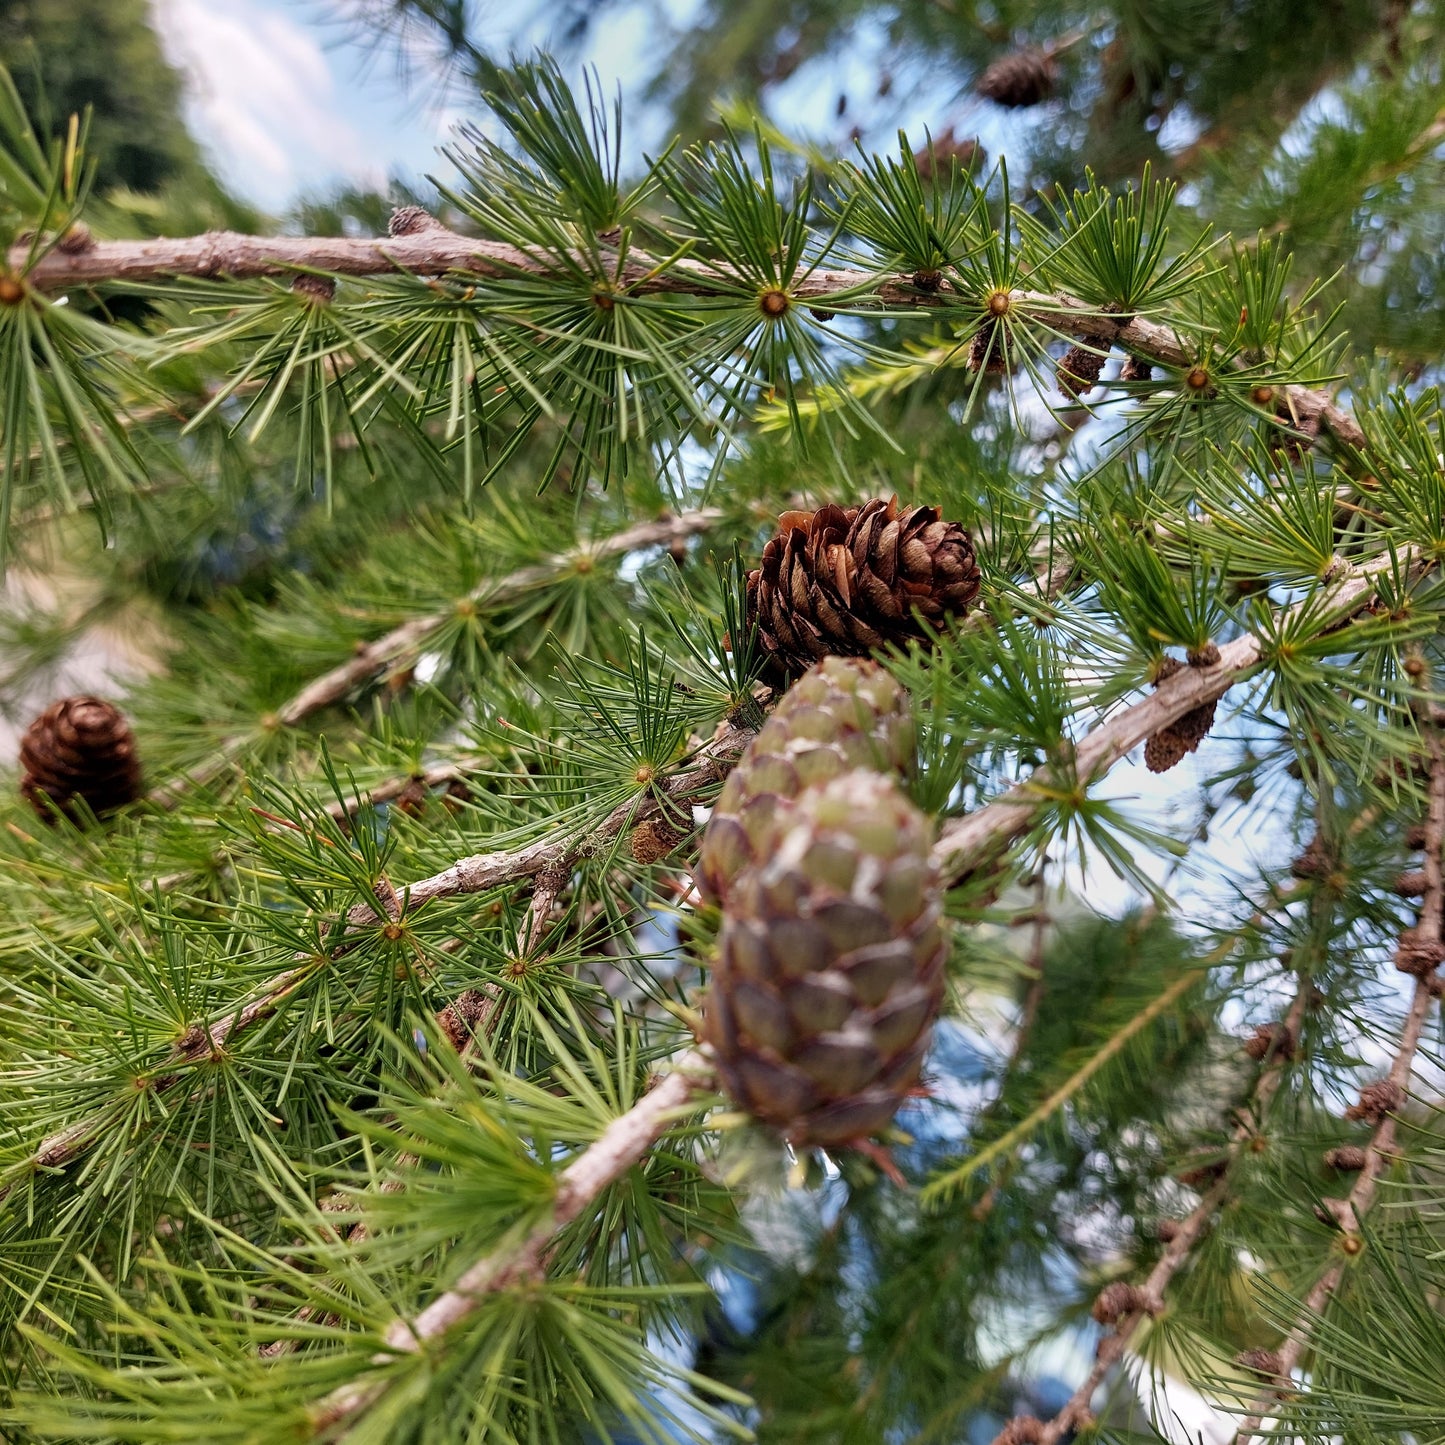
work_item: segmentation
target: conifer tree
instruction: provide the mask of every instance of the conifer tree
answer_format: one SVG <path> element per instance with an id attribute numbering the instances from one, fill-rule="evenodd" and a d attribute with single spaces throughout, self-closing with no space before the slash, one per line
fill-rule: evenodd
<path id="1" fill-rule="evenodd" d="M 395 208 L 384 235 L 211 232 L 141 240 L 92 185 L 83 117 L 46 142 L 0 76 L 0 517 L 9 572 L 0 689 L 22 729 L 0 842 L 0 1434 L 8 1441 L 1054 1441 L 1159 1439 L 1184 1386 L 1204 1394 L 1235 1440 L 1444 1440 L 1439 1045 L 1445 934 L 1445 433 L 1438 379 L 1442 86 L 1434 6 L 1402 9 L 1351 58 L 1343 26 L 1292 71 L 1311 123 L 1230 130 L 1229 105 L 1281 53 L 1264 3 L 1243 6 L 1191 77 L 1172 69 L 1190 30 L 1160 31 L 1151 105 L 1196 103 L 1230 161 L 1181 190 L 1114 129 L 1073 156 L 1038 145 L 1037 187 L 940 136 L 832 157 L 757 116 L 628 168 L 622 107 L 543 56 L 497 64 L 466 34 L 466 5 L 379 6 L 441 35 L 492 111 L 455 141 L 438 205 Z M 1054 105 L 1140 59 L 1148 7 L 1120 6 L 1053 29 L 1030 8 L 978 27 L 975 80 L 989 104 Z M 128 639 L 145 661 L 104 696 L 65 695 L 62 664 L 99 635 Z M 1092 881 L 1114 873 L 1140 898 L 1125 916 L 1086 908 Z M 1062 1351 L 1070 1375 L 1055 1399 L 1037 1377 Z M 1124 795 L 1151 776 L 1162 807 Z"/>

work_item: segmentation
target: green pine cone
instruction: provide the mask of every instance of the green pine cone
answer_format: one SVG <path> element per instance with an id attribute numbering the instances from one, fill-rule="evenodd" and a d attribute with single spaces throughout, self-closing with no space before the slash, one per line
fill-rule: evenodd
<path id="1" fill-rule="evenodd" d="M 737 878 L 728 899 L 706 1009 L 706 1033 L 728 1092 L 740 1106 L 800 1144 L 843 1145 L 881 1132 L 917 1083 L 944 986 L 940 888 L 929 859 L 932 825 L 888 777 L 856 769 L 778 809 L 773 821 L 773 849 Z"/>
<path id="2" fill-rule="evenodd" d="M 706 897 L 724 902 L 741 869 L 768 856 L 773 817 L 780 803 L 797 798 L 804 789 L 816 787 L 859 768 L 895 775 L 911 771 L 914 761 L 914 729 L 907 694 L 882 667 L 866 659 L 828 657 L 808 670 L 789 690 L 733 769 L 712 812 L 701 846 L 697 879 Z"/>

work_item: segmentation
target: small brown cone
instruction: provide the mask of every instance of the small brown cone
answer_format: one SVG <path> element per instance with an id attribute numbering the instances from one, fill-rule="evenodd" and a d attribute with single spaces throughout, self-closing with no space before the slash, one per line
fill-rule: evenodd
<path id="1" fill-rule="evenodd" d="M 936 506 L 901 507 L 896 497 L 847 508 L 830 505 L 813 512 L 794 511 L 782 514 L 779 533 L 765 545 L 760 567 L 748 575 L 749 618 L 756 621 L 759 645 L 781 670 L 797 674 L 827 655 L 864 656 L 886 645 L 927 639 L 926 628 L 965 614 L 979 593 L 981 578 L 970 535 L 960 524 L 943 521 Z"/>
<path id="2" fill-rule="evenodd" d="M 1400 936 L 1394 960 L 1395 967 L 1401 972 L 1418 977 L 1429 976 L 1445 959 L 1445 944 L 1418 929 L 1408 929 Z"/>
<path id="3" fill-rule="evenodd" d="M 1236 1355 L 1235 1362 L 1256 1377 L 1260 1383 L 1278 1389 L 1284 1389 L 1288 1384 L 1282 1358 L 1278 1351 L 1261 1348 L 1250 1348 Z"/>
<path id="4" fill-rule="evenodd" d="M 1071 398 L 1079 398 L 1098 384 L 1109 350 L 1108 338 L 1097 336 L 1085 336 L 1066 351 L 1057 366 L 1056 377 L 1060 391 Z"/>
<path id="5" fill-rule="evenodd" d="M 1162 1302 L 1145 1289 L 1122 1281 L 1115 1281 L 1103 1287 L 1091 1306 L 1091 1316 L 1101 1326 L 1113 1326 L 1133 1314 L 1157 1315 L 1162 1310 Z"/>
<path id="6" fill-rule="evenodd" d="M 972 337 L 967 355 L 967 365 L 971 371 L 999 375 L 1007 373 L 1009 369 L 1008 346 L 1009 336 L 1007 327 L 996 318 L 988 318 Z"/>
<path id="7" fill-rule="evenodd" d="M 1267 1058 L 1279 1062 L 1286 1062 L 1293 1059 L 1297 1047 L 1293 1031 L 1288 1025 L 1282 1022 L 1257 1024 L 1249 1038 L 1244 1041 L 1243 1050 L 1248 1057 L 1256 1061 L 1263 1061 Z"/>
<path id="8" fill-rule="evenodd" d="M 1387 1115 L 1398 1111 L 1403 1107 L 1406 1096 L 1402 1086 L 1389 1079 L 1383 1079 L 1367 1085 L 1362 1088 L 1358 1102 L 1345 1110 L 1345 1118 L 1352 1121 L 1364 1121 L 1375 1125 Z"/>
<path id="9" fill-rule="evenodd" d="M 978 94 L 1006 108 L 1022 108 L 1034 106 L 1051 97 L 1057 83 L 1057 64 L 1049 53 L 1037 47 L 1025 47 L 1000 57 L 991 63 L 978 78 L 975 88 Z"/>
<path id="10" fill-rule="evenodd" d="M 1217 702 L 1209 701 L 1191 710 L 1147 739 L 1144 752 L 1145 764 L 1149 771 L 1159 773 L 1167 771 L 1197 749 L 1209 732 L 1215 719 Z M 1181 670 L 1184 665 L 1175 658 L 1165 657 L 1156 679 L 1155 685 Z"/>
<path id="11" fill-rule="evenodd" d="M 680 818 L 675 819 L 659 815 L 645 819 L 634 828 L 630 838 L 630 850 L 635 862 L 646 865 L 658 863 L 674 851 L 687 835 L 689 830 Z"/>
<path id="12" fill-rule="evenodd" d="M 886 778 L 861 768 L 809 791 L 774 817 L 772 846 L 736 880 L 727 903 L 705 1013 L 705 1032 L 728 1092 L 739 1106 L 799 1144 L 853 1145 L 882 1131 L 916 1085 L 944 988 L 940 889 L 928 857 L 932 831 L 925 816 Z"/>
<path id="13" fill-rule="evenodd" d="M 75 816 L 73 804 L 81 799 L 97 817 L 113 811 L 140 797 L 141 779 L 133 734 L 122 713 L 110 703 L 94 696 L 84 695 L 59 700 L 33 721 L 21 741 L 21 792 L 44 819 L 54 822 L 53 806 L 69 816 Z"/>

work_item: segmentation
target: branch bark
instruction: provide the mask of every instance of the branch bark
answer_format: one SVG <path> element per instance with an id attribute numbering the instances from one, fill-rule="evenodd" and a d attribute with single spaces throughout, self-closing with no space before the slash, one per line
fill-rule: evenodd
<path id="1" fill-rule="evenodd" d="M 1080 741 L 1067 768 L 1055 765 L 1041 769 L 978 812 L 946 824 L 933 850 L 933 860 L 943 878 L 955 881 L 1027 829 L 1051 790 L 1074 789 L 1098 778 L 1150 736 L 1198 706 L 1217 699 L 1262 664 L 1267 650 L 1260 636 L 1248 632 L 1219 648 L 1219 661 L 1208 667 L 1185 667 L 1162 681 L 1151 695 L 1123 708 Z M 1408 551 L 1347 571 L 1328 597 L 1328 619 L 1340 626 L 1370 603 L 1377 577 L 1397 564 L 1409 575 L 1420 576 L 1433 564 Z M 1287 619 L 1295 609 L 1285 609 L 1280 620 Z"/>
<path id="2" fill-rule="evenodd" d="M 460 860 L 442 873 L 402 890 L 409 914 L 431 898 L 482 891 L 543 874 L 563 879 L 582 859 L 600 852 L 630 826 L 662 812 L 663 805 L 652 795 L 642 795 L 615 808 L 602 822 L 582 832 L 547 838 L 519 850 L 479 855 Z M 236 1036 L 271 1015 L 313 972 L 330 966 L 333 958 L 308 959 L 272 979 L 254 999 L 235 1008 L 206 1029 L 196 1025 L 177 1046 L 150 1086 L 157 1094 L 179 1086 L 189 1077 L 183 1068 L 223 1049 Z M 726 775 L 753 733 L 750 728 L 725 722 L 712 739 L 697 751 L 689 765 L 666 779 L 660 787 L 670 808 L 689 808 Z M 113 1111 L 104 1111 L 44 1138 L 28 1158 L 11 1167 L 11 1173 L 64 1167 L 85 1152 L 112 1122 Z M 359 929 L 384 921 L 373 906 L 360 903 L 347 916 L 350 929 Z M 15 1184 L 0 1184 L 0 1204 L 5 1201 Z"/>
<path id="3" fill-rule="evenodd" d="M 1129 1314 L 1099 1341 L 1095 1361 L 1085 1379 L 1038 1435 L 1039 1445 L 1053 1445 L 1069 1432 L 1083 1428 L 1090 1418 L 1092 1398 L 1110 1371 L 1119 1362 L 1150 1315 L 1142 1310 Z M 1176 1229 L 1141 1288 L 1145 1300 L 1160 1300 L 1229 1193 L 1230 1176 L 1227 1170 L 1203 1195 L 1185 1218 L 1177 1222 Z M 1257 1078 L 1249 1100 L 1256 1116 L 1266 1108 L 1282 1083 L 1284 1058 L 1269 1059 Z M 1308 976 L 1302 975 L 1283 1024 L 1298 1039 L 1311 985 Z M 1247 1118 L 1237 1124 L 1231 1137 L 1228 1164 L 1231 1168 L 1253 1131 Z"/>

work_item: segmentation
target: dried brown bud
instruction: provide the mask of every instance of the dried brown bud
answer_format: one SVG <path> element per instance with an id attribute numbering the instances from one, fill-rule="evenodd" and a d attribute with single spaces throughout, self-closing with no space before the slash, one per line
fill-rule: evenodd
<path id="1" fill-rule="evenodd" d="M 1405 838 L 1406 847 L 1417 851 L 1425 848 L 1427 841 L 1426 829 L 1424 823 L 1419 823 L 1411 826 L 1407 831 Z"/>
<path id="2" fill-rule="evenodd" d="M 1303 880 L 1319 879 L 1327 877 L 1334 869 L 1336 861 L 1330 849 L 1317 835 L 1306 848 L 1304 852 L 1292 861 L 1290 870 L 1294 877 Z"/>
<path id="3" fill-rule="evenodd" d="M 292 280 L 291 287 L 292 293 L 312 305 L 323 305 L 332 301 L 336 291 L 336 282 L 332 277 L 307 273 L 299 273 Z"/>
<path id="4" fill-rule="evenodd" d="M 1249 1038 L 1244 1041 L 1243 1048 L 1247 1056 L 1256 1061 L 1262 1061 L 1268 1057 L 1283 1062 L 1294 1058 L 1296 1041 L 1293 1032 L 1288 1025 L 1282 1022 L 1257 1024 Z"/>
<path id="5" fill-rule="evenodd" d="M 1098 1324 L 1105 1326 L 1116 1325 L 1128 1316 L 1141 1313 L 1157 1316 L 1162 1308 L 1162 1301 L 1144 1289 L 1123 1281 L 1115 1281 L 1104 1287 L 1095 1299 L 1091 1309 L 1091 1315 Z"/>
<path id="6" fill-rule="evenodd" d="M 1044 1438 L 1045 1427 L 1044 1422 L 1033 1416 L 1016 1416 L 1009 1421 L 995 1438 L 991 1445 L 1040 1445 Z"/>
<path id="7" fill-rule="evenodd" d="M 1087 334 L 1066 351 L 1057 366 L 1056 377 L 1060 391 L 1069 397 L 1078 398 L 1094 388 L 1099 382 L 1110 346 L 1109 337 Z"/>
<path id="8" fill-rule="evenodd" d="M 1189 1188 L 1206 1189 L 1223 1177 L 1228 1171 L 1228 1161 L 1223 1159 L 1214 1159 L 1177 1171 L 1175 1177 Z"/>
<path id="9" fill-rule="evenodd" d="M 1445 945 L 1440 940 L 1423 935 L 1419 929 L 1410 929 L 1401 934 L 1394 959 L 1395 968 L 1404 973 L 1421 978 L 1430 974 L 1445 960 Z"/>
<path id="10" fill-rule="evenodd" d="M 1243 1351 L 1235 1357 L 1235 1363 L 1256 1376 L 1261 1383 L 1277 1388 L 1287 1387 L 1288 1382 L 1285 1376 L 1283 1359 L 1277 1350 L 1252 1348 Z"/>
<path id="11" fill-rule="evenodd" d="M 1365 1149 L 1358 1146 L 1348 1145 L 1331 1148 L 1323 1155 L 1323 1161 L 1327 1167 L 1342 1172 L 1357 1172 L 1362 1169 L 1367 1161 L 1367 1154 Z"/>
<path id="12" fill-rule="evenodd" d="M 1297 463 L 1313 446 L 1321 430 L 1321 417 L 1318 411 L 1297 415 L 1290 409 L 1287 398 L 1282 398 L 1275 411 L 1275 425 L 1269 428 L 1268 446 L 1272 452 L 1283 455 L 1291 462 Z"/>
<path id="13" fill-rule="evenodd" d="M 1418 898 L 1424 895 L 1426 888 L 1426 875 L 1423 870 L 1403 871 L 1395 879 L 1392 886 L 1393 891 L 1402 898 Z"/>
<path id="14" fill-rule="evenodd" d="M 57 249 L 65 254 L 72 255 L 84 254 L 95 246 L 95 240 L 88 226 L 84 222 L 76 221 L 57 241 Z"/>
<path id="15" fill-rule="evenodd" d="M 1149 382 L 1152 378 L 1152 368 L 1148 360 L 1135 356 L 1131 356 L 1126 359 L 1120 372 L 1120 380 L 1124 382 Z"/>
<path id="16" fill-rule="evenodd" d="M 464 991 L 437 1013 L 436 1020 L 444 1035 L 460 1053 L 479 1027 L 484 1025 L 493 1008 L 493 999 L 478 989 L 469 989 Z"/>
<path id="17" fill-rule="evenodd" d="M 1174 1219 L 1162 1219 L 1156 1223 L 1154 1230 L 1156 1238 L 1162 1243 L 1169 1244 L 1179 1236 L 1182 1226 L 1181 1221 Z"/>
<path id="18" fill-rule="evenodd" d="M 394 209 L 388 223 L 388 234 L 393 237 L 400 237 L 414 235 L 430 230 L 442 229 L 439 222 L 420 206 L 408 205 Z"/>
<path id="19" fill-rule="evenodd" d="M 1402 1086 L 1389 1079 L 1383 1079 L 1367 1085 L 1361 1090 L 1359 1102 L 1345 1110 L 1346 1119 L 1378 1123 L 1385 1115 L 1399 1111 L 1405 1100 L 1405 1092 Z"/>
<path id="20" fill-rule="evenodd" d="M 634 828 L 630 841 L 631 853 L 636 862 L 646 865 L 657 863 L 674 851 L 687 835 L 687 830 L 675 825 L 672 820 L 660 816 L 646 818 Z"/>
<path id="21" fill-rule="evenodd" d="M 1007 328 L 994 320 L 989 320 L 973 335 L 967 356 L 967 364 L 973 372 L 983 371 L 990 374 L 1005 374 L 1009 369 Z"/>

